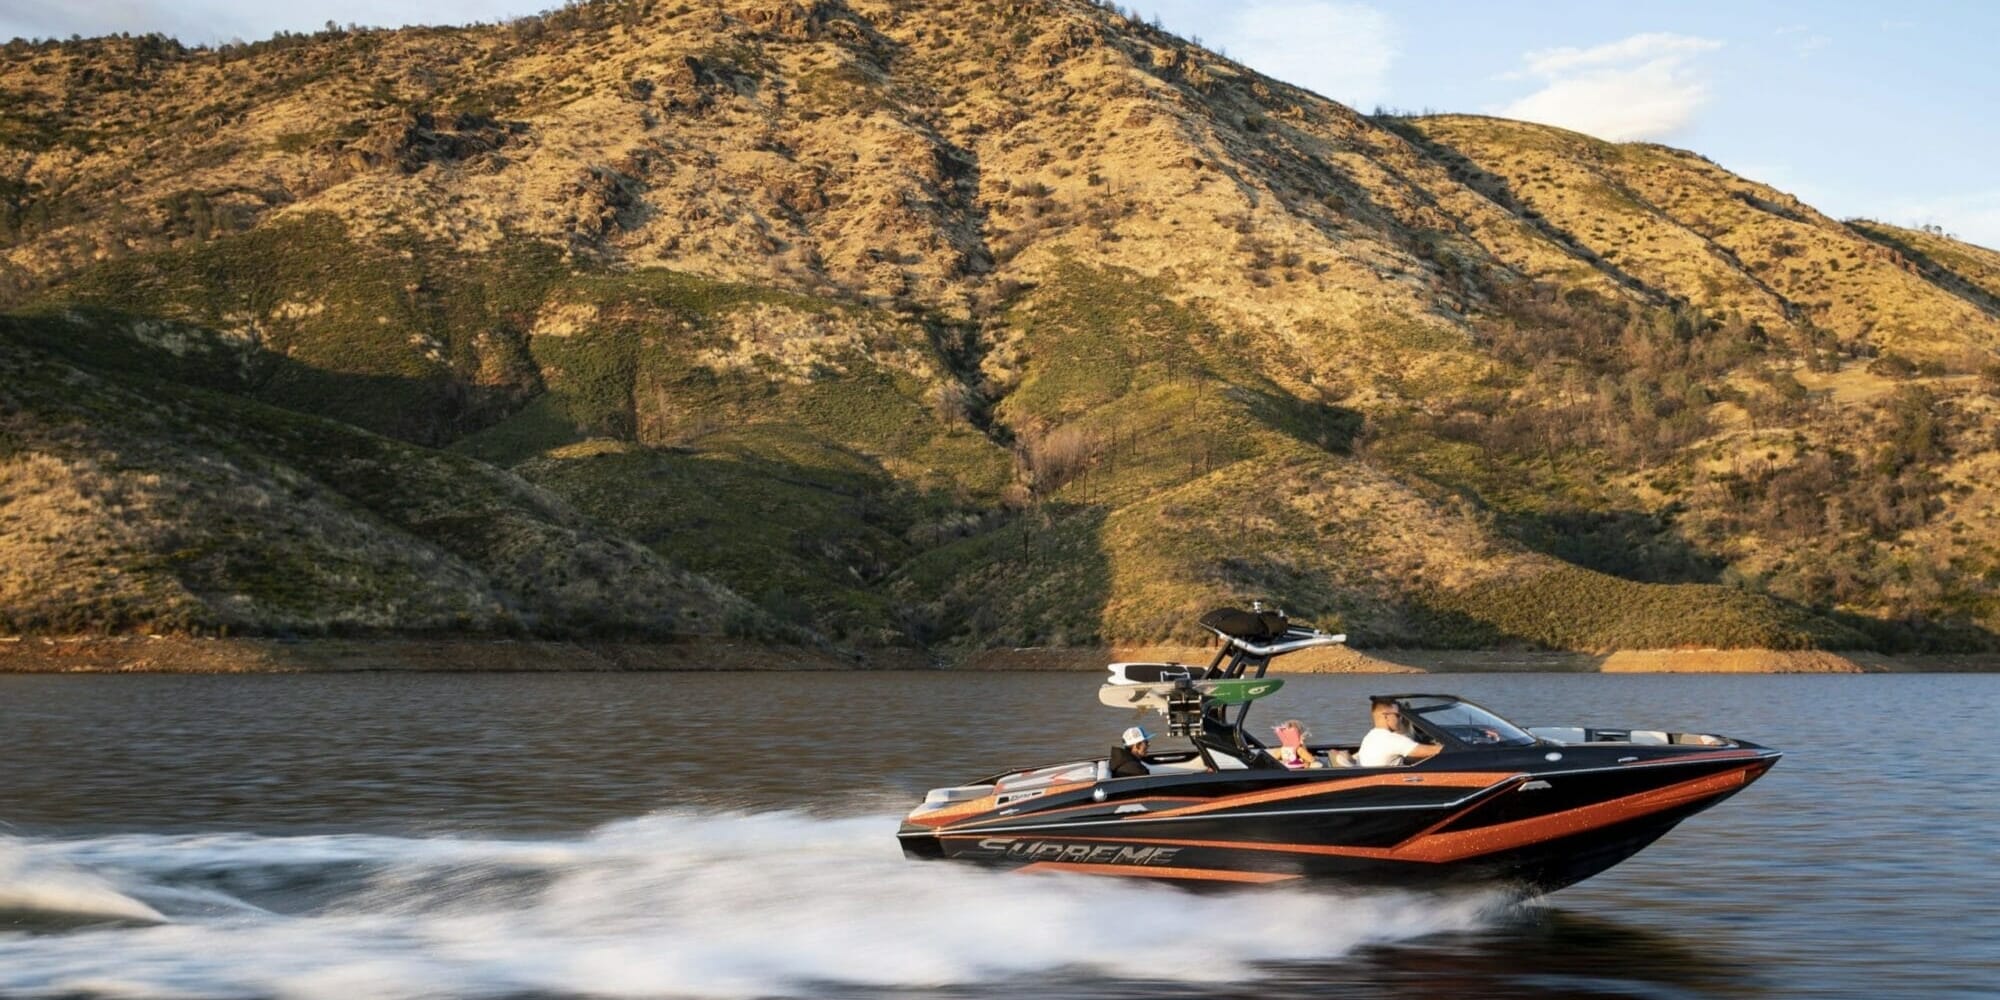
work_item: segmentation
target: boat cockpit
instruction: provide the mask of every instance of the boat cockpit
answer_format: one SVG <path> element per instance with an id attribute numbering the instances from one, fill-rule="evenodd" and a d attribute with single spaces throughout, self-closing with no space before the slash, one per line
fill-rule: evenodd
<path id="1" fill-rule="evenodd" d="M 1397 705 L 1409 727 L 1409 735 L 1421 744 L 1440 744 L 1443 751 L 1534 746 L 1541 739 L 1485 708 L 1455 696 L 1432 694 L 1378 696 Z M 1153 773 L 1248 769 L 1290 769 L 1270 746 L 1258 739 L 1244 722 L 1249 706 L 1246 702 L 1231 713 L 1227 707 L 1212 707 L 1201 715 L 1198 728 L 1186 732 L 1193 748 L 1149 754 L 1144 761 Z M 1334 742 L 1306 744 L 1318 759 L 1336 767 L 1357 765 L 1349 763 L 1359 744 Z"/>

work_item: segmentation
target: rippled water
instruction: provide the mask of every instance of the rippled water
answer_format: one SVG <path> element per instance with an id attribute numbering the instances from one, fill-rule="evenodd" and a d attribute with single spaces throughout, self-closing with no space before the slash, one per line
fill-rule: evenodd
<path id="1" fill-rule="evenodd" d="M 1204 894 L 1106 879 L 1022 876 L 904 861 L 894 842 L 895 819 L 928 786 L 1101 750 L 1130 717 L 1096 706 L 1088 674 L 577 675 L 0 677 L 0 996 L 146 997 L 1157 996 L 1566 997 L 1993 996 L 2000 992 L 2000 809 L 1988 732 L 2000 701 L 2000 676 L 1745 677 L 1530 675 L 1292 678 L 1266 714 L 1303 716 L 1322 738 L 1359 738 L 1367 693 L 1417 689 L 1461 693 L 1526 724 L 1634 725 L 1738 734 L 1789 752 L 1768 777 L 1612 871 L 1541 901 L 1289 888 Z"/>

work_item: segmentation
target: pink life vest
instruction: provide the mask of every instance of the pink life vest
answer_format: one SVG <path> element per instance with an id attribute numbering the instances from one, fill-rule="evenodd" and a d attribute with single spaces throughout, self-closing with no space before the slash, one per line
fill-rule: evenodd
<path id="1" fill-rule="evenodd" d="M 1303 769 L 1313 767 L 1317 762 L 1312 752 L 1303 743 L 1304 733 L 1296 727 L 1289 725 L 1280 725 L 1274 729 L 1281 743 L 1281 748 L 1276 757 L 1289 769 Z"/>

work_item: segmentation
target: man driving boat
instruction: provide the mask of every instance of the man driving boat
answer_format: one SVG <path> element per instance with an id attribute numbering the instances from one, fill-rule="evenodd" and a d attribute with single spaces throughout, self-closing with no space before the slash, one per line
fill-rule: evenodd
<path id="1" fill-rule="evenodd" d="M 1438 744 L 1421 744 L 1407 735 L 1407 727 L 1396 702 L 1391 699 L 1371 699 L 1374 728 L 1368 733 L 1360 745 L 1355 757 L 1362 767 L 1382 767 L 1399 765 L 1429 758 L 1440 751 Z"/>

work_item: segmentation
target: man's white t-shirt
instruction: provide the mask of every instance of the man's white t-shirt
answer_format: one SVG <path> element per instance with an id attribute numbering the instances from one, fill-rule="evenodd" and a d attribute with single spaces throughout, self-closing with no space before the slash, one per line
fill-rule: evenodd
<path id="1" fill-rule="evenodd" d="M 1419 744 L 1408 736 L 1382 728 L 1375 728 L 1368 733 L 1358 748 L 1357 763 L 1364 767 L 1380 767 L 1391 766 L 1401 763 L 1401 758 L 1415 749 Z"/>

